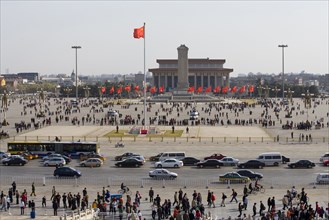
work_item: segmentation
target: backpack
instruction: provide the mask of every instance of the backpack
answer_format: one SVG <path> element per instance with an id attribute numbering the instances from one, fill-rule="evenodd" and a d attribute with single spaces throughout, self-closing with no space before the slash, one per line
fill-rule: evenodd
<path id="1" fill-rule="evenodd" d="M 235 198 L 237 196 L 237 192 L 234 192 L 233 195 Z"/>

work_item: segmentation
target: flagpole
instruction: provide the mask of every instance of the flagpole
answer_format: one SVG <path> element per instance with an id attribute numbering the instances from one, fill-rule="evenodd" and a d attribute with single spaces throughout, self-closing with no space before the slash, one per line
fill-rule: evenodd
<path id="1" fill-rule="evenodd" d="M 144 28 L 143 26 L 144 32 L 144 128 L 145 130 L 147 126 L 146 113 L 146 70 L 145 55 L 145 40 L 146 36 L 145 31 L 145 21 L 144 23 Z"/>

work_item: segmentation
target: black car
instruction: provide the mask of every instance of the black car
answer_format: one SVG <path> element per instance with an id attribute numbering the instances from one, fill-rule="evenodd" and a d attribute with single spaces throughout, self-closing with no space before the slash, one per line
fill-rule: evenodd
<path id="1" fill-rule="evenodd" d="M 131 157 L 135 155 L 139 155 L 134 153 L 128 152 L 126 153 L 125 153 L 121 155 L 115 157 L 116 162 L 117 161 L 120 161 L 124 159 L 125 158 Z"/>
<path id="2" fill-rule="evenodd" d="M 198 168 L 208 167 L 219 168 L 224 165 L 223 163 L 216 159 L 209 159 L 201 162 L 199 162 L 196 164 Z"/>
<path id="3" fill-rule="evenodd" d="M 290 168 L 310 168 L 315 167 L 315 163 L 311 162 L 313 161 L 305 160 L 300 160 L 298 161 L 293 163 L 289 163 L 288 166 Z"/>
<path id="4" fill-rule="evenodd" d="M 80 171 L 75 169 L 76 168 L 68 167 L 60 167 L 56 169 L 55 168 L 54 175 L 56 177 L 73 177 L 77 178 L 81 176 L 81 172 Z"/>
<path id="5" fill-rule="evenodd" d="M 196 165 L 199 161 L 200 163 L 200 160 L 193 157 L 186 157 L 181 160 L 183 162 L 184 166 L 191 166 Z"/>
<path id="6" fill-rule="evenodd" d="M 3 164 L 8 166 L 11 165 L 15 165 L 24 166 L 27 162 L 27 160 L 19 157 L 11 157 L 3 159 L 3 163 L 2 161 Z"/>
<path id="7" fill-rule="evenodd" d="M 115 162 L 115 166 L 120 167 L 139 167 L 143 165 L 144 163 L 141 161 L 134 158 L 128 158 L 126 159 L 125 159 L 116 163 Z"/>
<path id="8" fill-rule="evenodd" d="M 261 168 L 265 167 L 265 163 L 262 162 L 257 160 L 250 160 L 248 161 L 243 163 L 239 163 L 238 166 L 238 168 L 256 168 L 263 169 Z"/>
<path id="9" fill-rule="evenodd" d="M 249 177 L 251 179 L 261 179 L 263 178 L 263 174 L 254 172 L 250 170 L 239 170 L 236 172 L 242 176 Z"/>
<path id="10" fill-rule="evenodd" d="M 157 161 L 155 162 L 159 161 L 159 159 L 163 153 L 160 153 L 154 156 L 152 156 L 148 159 L 151 161 Z"/>

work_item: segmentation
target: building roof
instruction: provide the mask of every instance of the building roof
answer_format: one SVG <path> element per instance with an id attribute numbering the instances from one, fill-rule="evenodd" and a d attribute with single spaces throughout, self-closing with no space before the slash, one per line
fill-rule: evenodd
<path id="1" fill-rule="evenodd" d="M 188 59 L 188 62 L 191 64 L 223 64 L 227 61 L 224 59 L 218 59 L 200 58 L 194 58 L 192 59 Z M 176 64 L 178 63 L 178 59 L 156 59 L 157 63 L 162 64 Z"/>

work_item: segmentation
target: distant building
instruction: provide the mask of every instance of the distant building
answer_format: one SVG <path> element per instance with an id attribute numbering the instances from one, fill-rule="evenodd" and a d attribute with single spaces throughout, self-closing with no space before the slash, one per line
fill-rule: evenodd
<path id="1" fill-rule="evenodd" d="M 212 59 L 206 58 L 204 59 L 188 59 L 188 80 L 189 86 L 193 86 L 196 88 L 201 87 L 205 88 L 209 86 L 213 88 L 217 86 L 229 86 L 229 77 L 231 72 L 233 72 L 233 69 L 225 68 L 223 66 L 226 60 L 222 59 Z M 158 89 L 161 85 L 165 87 L 167 91 L 173 89 L 177 87 L 178 77 L 178 59 L 158 59 L 157 62 L 159 64 L 159 68 L 148 69 L 153 75 L 153 83 Z"/>
<path id="2" fill-rule="evenodd" d="M 25 72 L 21 73 L 17 73 L 18 77 L 20 77 L 20 78 L 28 80 L 30 82 L 35 81 L 33 82 L 38 82 L 40 80 L 39 75 L 39 73 L 35 72 Z"/>

